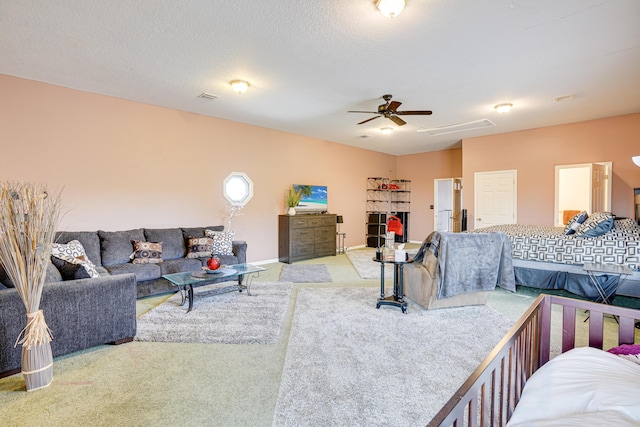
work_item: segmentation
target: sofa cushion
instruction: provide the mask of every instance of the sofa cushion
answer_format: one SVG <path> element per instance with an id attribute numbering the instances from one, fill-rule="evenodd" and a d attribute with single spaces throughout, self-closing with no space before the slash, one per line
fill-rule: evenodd
<path id="1" fill-rule="evenodd" d="M 161 271 L 160 264 L 139 264 L 125 263 L 105 267 L 110 274 L 113 275 L 131 273 L 135 274 L 137 281 L 141 281 L 157 279 L 161 277 Z"/>
<path id="2" fill-rule="evenodd" d="M 144 233 L 146 241 L 151 242 L 163 242 L 163 251 L 162 256 L 163 260 L 167 260 L 181 258 L 185 257 L 186 253 L 186 246 L 184 237 L 180 228 L 169 228 L 165 229 L 144 229 Z"/>
<path id="3" fill-rule="evenodd" d="M 213 247 L 213 239 L 206 237 L 192 237 L 188 239 L 187 248 L 187 258 L 198 258 L 209 257 L 212 255 Z"/>
<path id="4" fill-rule="evenodd" d="M 221 231 L 216 231 L 208 229 L 204 231 L 206 236 L 213 239 L 213 248 L 212 253 L 218 255 L 233 255 L 232 244 L 235 233 L 232 231 L 227 232 Z"/>
<path id="5" fill-rule="evenodd" d="M 59 282 L 63 281 L 63 278 L 58 268 L 51 262 L 49 262 L 47 266 L 47 270 L 46 274 L 45 283 L 55 282 Z"/>
<path id="6" fill-rule="evenodd" d="M 57 232 L 55 242 L 65 244 L 73 240 L 77 240 L 81 243 L 88 258 L 93 264 L 97 266 L 102 265 L 100 250 L 100 240 L 97 232 L 87 232 L 83 231 L 79 232 L 61 231 L 63 232 Z"/>
<path id="7" fill-rule="evenodd" d="M 51 249 L 51 260 L 55 266 L 59 269 L 63 279 L 68 280 L 87 278 L 96 278 L 100 276 L 96 270 L 95 266 L 88 258 L 82 244 L 77 240 L 73 240 L 65 244 L 59 243 L 53 243 Z"/>
<path id="8" fill-rule="evenodd" d="M 184 272 L 191 271 L 196 271 L 202 269 L 202 263 L 199 259 L 185 258 L 178 258 L 180 259 L 166 260 L 160 265 L 162 275 Z"/>
<path id="9" fill-rule="evenodd" d="M 209 229 L 215 231 L 224 231 L 224 226 L 208 226 L 206 227 L 200 227 L 182 228 L 183 237 L 186 243 L 190 237 L 205 237 L 205 230 Z"/>
<path id="10" fill-rule="evenodd" d="M 139 240 L 144 241 L 145 237 L 142 228 L 130 230 L 111 232 L 101 230 L 97 231 L 100 238 L 100 242 L 102 265 L 106 267 L 122 264 L 129 263 L 132 250 L 132 240 Z"/>
<path id="11" fill-rule="evenodd" d="M 150 242 L 136 240 L 132 241 L 133 253 L 129 256 L 133 264 L 140 264 L 153 263 L 157 264 L 163 262 L 163 242 Z"/>

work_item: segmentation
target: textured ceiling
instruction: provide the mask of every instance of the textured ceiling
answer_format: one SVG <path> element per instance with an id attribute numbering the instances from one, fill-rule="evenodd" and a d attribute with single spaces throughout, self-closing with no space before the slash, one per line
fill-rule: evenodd
<path id="1" fill-rule="evenodd" d="M 190 0 L 88 1 L 0 0 L 0 73 L 299 134 L 397 155 L 451 148 L 464 138 L 640 112 L 640 0 L 408 0 L 404 13 L 393 19 L 385 18 L 376 10 L 373 0 L 273 1 L 245 0 Z M 409 123 L 399 128 L 384 117 L 359 126 L 355 124 L 372 116 L 347 110 L 375 111 L 387 92 L 403 103 L 401 109 L 433 109 L 432 116 L 403 116 Z M 435 136 L 421 130 L 484 119 L 496 124 L 489 128 Z M 227 82 L 242 78 L 252 83 L 247 93 L 235 95 Z M 492 107 L 507 101 L 515 105 L 509 114 L 498 114 Z M 397 129 L 390 136 L 383 136 L 378 129 L 386 125 Z M 197 98 L 203 91 L 219 96 L 214 101 Z M 574 99 L 557 103 L 553 97 L 572 95 Z"/>

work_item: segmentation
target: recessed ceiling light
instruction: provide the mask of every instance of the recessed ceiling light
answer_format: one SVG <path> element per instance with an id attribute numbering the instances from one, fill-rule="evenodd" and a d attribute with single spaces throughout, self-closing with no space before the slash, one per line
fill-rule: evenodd
<path id="1" fill-rule="evenodd" d="M 506 113 L 512 110 L 513 104 L 509 103 L 502 103 L 504 104 L 499 104 L 494 107 L 498 113 Z"/>
<path id="2" fill-rule="evenodd" d="M 383 133 L 381 134 L 387 135 L 391 134 L 393 132 L 393 128 L 389 127 L 384 127 L 379 130 Z"/>
<path id="3" fill-rule="evenodd" d="M 242 94 L 246 92 L 250 85 L 247 81 L 239 80 L 234 80 L 229 83 L 235 92 L 239 94 Z"/>

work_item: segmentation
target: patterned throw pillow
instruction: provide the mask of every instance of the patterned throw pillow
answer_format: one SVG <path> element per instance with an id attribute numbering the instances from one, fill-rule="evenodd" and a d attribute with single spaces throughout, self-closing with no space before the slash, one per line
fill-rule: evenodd
<path id="1" fill-rule="evenodd" d="M 133 252 L 130 257 L 133 264 L 162 263 L 162 248 L 163 242 L 149 242 L 137 240 L 132 240 L 133 248 Z"/>
<path id="2" fill-rule="evenodd" d="M 585 221 L 588 217 L 587 211 L 582 211 L 571 218 L 566 225 L 564 234 L 569 235 L 574 234 Z"/>
<path id="3" fill-rule="evenodd" d="M 637 364 L 640 364 L 640 345 L 636 344 L 623 344 L 619 346 L 612 348 L 608 350 L 609 353 L 614 354 L 631 361 Z"/>
<path id="4" fill-rule="evenodd" d="M 232 247 L 232 243 L 234 238 L 235 232 L 233 231 L 226 232 L 222 231 L 215 231 L 206 229 L 205 232 L 206 236 L 213 239 L 213 254 L 220 255 L 233 255 Z"/>
<path id="5" fill-rule="evenodd" d="M 610 212 L 597 212 L 589 216 L 585 222 L 581 224 L 579 228 L 576 231 L 576 236 L 587 237 L 597 237 L 609 231 L 613 228 L 614 220 L 614 215 Z"/>
<path id="6" fill-rule="evenodd" d="M 100 277 L 96 269 L 94 264 L 89 260 L 81 243 L 77 240 L 73 240 L 65 244 L 53 243 L 51 251 L 52 261 L 60 271 L 61 275 L 67 280 L 71 279 L 86 278 L 86 277 L 95 278 Z"/>
<path id="7" fill-rule="evenodd" d="M 188 240 L 188 249 L 187 258 L 200 258 L 211 257 L 213 250 L 213 239 L 206 237 L 190 237 Z"/>

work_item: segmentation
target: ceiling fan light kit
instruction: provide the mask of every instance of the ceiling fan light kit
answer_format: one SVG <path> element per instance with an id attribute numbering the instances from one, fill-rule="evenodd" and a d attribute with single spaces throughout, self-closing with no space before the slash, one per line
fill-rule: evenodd
<path id="1" fill-rule="evenodd" d="M 380 129 L 380 130 L 383 135 L 388 135 L 392 133 L 393 132 L 393 128 L 389 127 L 384 127 Z"/>
<path id="2" fill-rule="evenodd" d="M 246 92 L 250 85 L 247 81 L 239 80 L 233 80 L 229 83 L 234 91 L 239 94 L 242 94 Z"/>
<path id="3" fill-rule="evenodd" d="M 632 159 L 633 163 L 637 166 L 640 167 L 640 155 L 636 156 L 633 156 Z"/>
<path id="4" fill-rule="evenodd" d="M 383 15 L 387 17 L 392 18 L 400 14 L 403 10 L 406 4 L 406 0 L 376 0 L 376 6 Z"/>
<path id="5" fill-rule="evenodd" d="M 504 104 L 499 104 L 494 107 L 498 113 L 506 113 L 512 110 L 513 104 L 509 103 L 502 103 Z"/>

